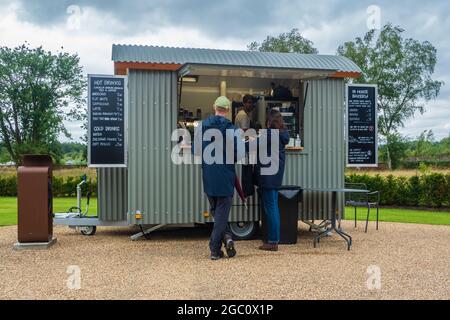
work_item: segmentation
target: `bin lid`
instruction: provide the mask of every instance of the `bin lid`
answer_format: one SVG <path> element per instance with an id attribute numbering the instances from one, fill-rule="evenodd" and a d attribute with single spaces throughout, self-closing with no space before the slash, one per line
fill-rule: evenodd
<path id="1" fill-rule="evenodd" d="M 296 186 L 282 186 L 277 189 L 280 195 L 289 200 L 290 200 L 296 197 L 300 194 L 301 194 L 303 190 L 302 187 Z M 260 188 L 258 188 L 257 190 L 259 194 L 261 192 Z"/>
<path id="2" fill-rule="evenodd" d="M 29 167 L 31 166 L 36 167 L 51 167 L 52 165 L 52 160 L 51 156 L 47 155 L 23 155 L 22 160 L 22 166 Z"/>
<path id="3" fill-rule="evenodd" d="M 281 186 L 278 190 L 280 195 L 289 200 L 290 200 L 300 195 L 303 189 L 301 187 L 297 186 Z"/>
<path id="4" fill-rule="evenodd" d="M 302 191 L 301 189 L 299 190 L 279 190 L 279 194 L 285 198 L 289 200 L 290 200 L 300 195 Z"/>

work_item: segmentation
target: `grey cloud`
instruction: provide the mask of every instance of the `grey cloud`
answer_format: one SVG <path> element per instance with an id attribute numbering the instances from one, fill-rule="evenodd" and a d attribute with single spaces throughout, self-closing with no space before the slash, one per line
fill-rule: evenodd
<path id="1" fill-rule="evenodd" d="M 450 2 L 446 0 L 428 2 L 419 0 L 405 1 L 372 0 L 366 1 L 340 1 L 336 0 L 318 1 L 272 0 L 268 1 L 248 0 L 244 1 L 232 0 L 227 1 L 177 0 L 109 0 L 15 0 L 21 4 L 18 14 L 18 19 L 44 27 L 52 27 L 64 24 L 67 18 L 66 10 L 69 5 L 77 5 L 83 8 L 93 8 L 101 14 L 111 15 L 125 27 L 117 29 L 114 24 L 90 31 L 102 37 L 105 33 L 119 43 L 124 39 L 146 33 L 157 32 L 160 28 L 177 27 L 195 29 L 200 33 L 218 43 L 234 39 L 243 44 L 262 40 L 268 35 L 275 35 L 297 26 L 301 32 L 306 30 L 321 53 L 334 53 L 339 44 L 363 35 L 368 31 L 366 27 L 366 7 L 375 4 L 381 7 L 381 23 L 391 22 L 406 29 L 405 36 L 421 40 L 429 40 L 438 50 L 438 62 L 436 69 L 435 78 L 446 81 L 446 85 L 442 88 L 439 99 L 450 101 L 450 42 L 447 37 L 450 26 Z M 432 128 L 432 122 L 438 124 L 439 118 L 425 115 L 416 117 L 418 127 L 422 118 Z M 430 102 L 430 114 L 436 109 L 447 109 L 446 117 L 450 119 L 450 112 L 446 106 Z M 4 7 L 12 3 L 7 0 L 0 0 L 0 6 Z"/>
<path id="2" fill-rule="evenodd" d="M 197 28 L 203 32 L 214 36 L 230 34 L 235 37 L 253 32 L 264 23 L 272 23 L 273 13 L 277 7 L 276 2 L 265 2 L 253 0 L 247 1 L 232 0 L 228 1 L 210 1 L 192 0 L 188 1 L 174 0 L 162 0 L 146 1 L 142 0 L 132 1 L 121 1 L 117 0 L 105 1 L 72 0 L 52 1 L 30 1 L 22 0 L 22 9 L 20 13 L 21 19 L 42 25 L 52 25 L 64 22 L 67 16 L 66 10 L 69 5 L 77 5 L 81 8 L 90 7 L 102 12 L 111 14 L 122 23 L 128 26 L 126 31 L 128 35 L 159 27 L 180 25 Z M 266 16 L 261 18 L 264 12 Z"/>
<path id="3" fill-rule="evenodd" d="M 126 26 L 125 30 L 119 30 L 126 35 L 132 35 L 140 32 L 157 30 L 158 28 L 170 26 L 183 26 L 198 29 L 203 33 L 212 37 L 219 37 L 255 40 L 263 40 L 266 35 L 287 31 L 293 27 L 297 27 L 301 29 L 320 29 L 322 25 L 332 24 L 337 21 L 345 26 L 346 22 L 342 17 L 348 17 L 348 23 L 350 29 L 352 24 L 350 19 L 357 17 L 362 21 L 360 28 L 353 28 L 348 30 L 347 38 L 335 40 L 342 42 L 363 34 L 366 27 L 364 22 L 367 15 L 366 8 L 374 1 L 342 1 L 334 0 L 309 2 L 305 1 L 285 0 L 272 1 L 250 0 L 243 1 L 237 0 L 222 1 L 188 0 L 136 0 L 132 1 L 114 0 L 19 0 L 21 4 L 20 19 L 41 25 L 53 25 L 64 22 L 67 17 L 66 8 L 71 5 L 77 5 L 82 8 L 91 7 L 98 11 L 111 14 Z M 382 23 L 390 21 L 406 26 L 413 31 L 424 25 L 428 16 L 435 15 L 440 19 L 437 23 L 449 23 L 448 14 L 450 8 L 448 2 L 444 0 L 433 2 L 432 6 L 425 2 L 417 0 L 408 2 L 407 7 L 404 1 L 391 1 L 383 0 L 376 3 L 381 9 Z M 333 39 L 333 34 L 323 35 Z M 419 22 L 413 17 L 421 17 Z M 112 28 L 111 33 L 118 32 Z M 434 34 L 428 34 L 432 39 Z"/>

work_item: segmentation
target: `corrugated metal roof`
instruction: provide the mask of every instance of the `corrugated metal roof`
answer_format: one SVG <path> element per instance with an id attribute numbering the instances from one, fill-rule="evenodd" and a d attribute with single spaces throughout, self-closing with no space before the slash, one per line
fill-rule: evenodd
<path id="1" fill-rule="evenodd" d="M 139 62 L 143 63 L 184 64 L 188 63 L 218 65 L 253 67 L 280 68 L 302 69 L 325 70 L 333 70 L 343 72 L 354 72 L 361 73 L 360 68 L 353 62 L 345 57 L 330 55 L 287 53 L 262 52 L 212 49 L 183 48 L 152 46 L 119 45 L 113 45 L 112 50 L 112 60 L 116 62 Z"/>

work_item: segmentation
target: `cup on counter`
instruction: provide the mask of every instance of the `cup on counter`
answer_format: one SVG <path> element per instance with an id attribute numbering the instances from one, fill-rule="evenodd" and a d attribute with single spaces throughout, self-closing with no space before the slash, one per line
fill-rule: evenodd
<path id="1" fill-rule="evenodd" d="M 293 147 L 291 148 L 295 147 L 295 139 L 294 138 L 290 138 L 289 141 L 288 145 L 286 146 L 291 147 Z"/>

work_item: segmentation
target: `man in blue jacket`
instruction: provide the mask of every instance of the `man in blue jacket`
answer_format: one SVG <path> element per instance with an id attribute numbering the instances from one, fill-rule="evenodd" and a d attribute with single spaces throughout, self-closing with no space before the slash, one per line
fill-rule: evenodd
<path id="1" fill-rule="evenodd" d="M 202 137 L 206 134 L 219 133 L 220 130 L 223 141 L 219 148 L 215 148 L 211 155 L 204 150 L 211 151 L 211 148 L 206 148 L 216 141 L 212 137 L 211 141 L 202 141 L 202 170 L 204 191 L 208 198 L 214 220 L 214 225 L 209 244 L 212 260 L 218 260 L 225 256 L 222 250 L 222 243 L 224 244 L 228 257 L 231 258 L 235 256 L 236 252 L 232 238 L 232 234 L 228 222 L 234 194 L 235 168 L 234 162 L 232 163 L 227 162 L 227 155 L 226 140 L 231 138 L 235 141 L 236 134 L 228 135 L 226 133 L 230 128 L 233 133 L 236 129 L 232 123 L 227 119 L 231 107 L 231 103 L 226 97 L 222 96 L 215 101 L 214 105 L 215 115 L 209 117 L 201 123 L 201 127 Z M 222 159 L 222 161 L 216 161 L 212 163 L 205 158 L 209 156 Z M 236 152 L 236 145 L 235 142 L 232 152 Z M 236 161 L 236 154 L 234 154 L 232 159 Z M 194 153 L 197 153 L 194 146 L 193 147 Z M 197 141 L 195 137 L 193 141 Z"/>

